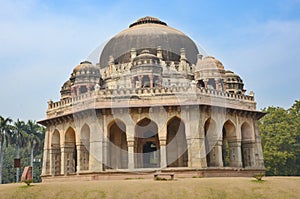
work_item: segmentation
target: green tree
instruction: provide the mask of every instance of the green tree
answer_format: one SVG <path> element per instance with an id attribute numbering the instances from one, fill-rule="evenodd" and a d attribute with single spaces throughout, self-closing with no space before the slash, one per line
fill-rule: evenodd
<path id="1" fill-rule="evenodd" d="M 292 123 L 293 133 L 293 135 L 295 139 L 295 143 L 293 143 L 293 147 L 295 155 L 295 165 L 296 174 L 294 175 L 300 175 L 300 100 L 296 100 L 295 102 L 289 110 L 288 110 L 290 115 L 290 119 Z"/>
<path id="2" fill-rule="evenodd" d="M 24 146 L 26 141 L 26 127 L 24 121 L 20 121 L 19 119 L 15 122 L 14 123 L 13 132 L 13 136 L 12 136 L 14 144 L 16 145 L 16 150 L 17 150 L 16 154 L 16 158 L 19 159 L 20 159 L 20 148 Z M 20 168 L 17 168 L 16 175 L 16 182 L 19 182 L 20 172 Z"/>
<path id="3" fill-rule="evenodd" d="M 268 114 L 260 120 L 259 128 L 261 133 L 262 144 L 267 175 L 299 175 L 299 163 L 297 166 L 297 161 L 299 161 L 299 101 L 298 106 L 294 105 L 291 109 L 287 110 L 279 107 L 269 107 L 262 110 Z M 297 112 L 295 107 L 298 107 L 298 116 L 291 112 Z M 295 118 L 298 117 L 298 120 Z"/>
<path id="4" fill-rule="evenodd" d="M 0 184 L 2 184 L 2 172 L 3 160 L 5 149 L 7 146 L 10 140 L 11 131 L 11 127 L 10 123 L 13 121 L 9 118 L 3 118 L 1 115 L 0 118 Z"/>

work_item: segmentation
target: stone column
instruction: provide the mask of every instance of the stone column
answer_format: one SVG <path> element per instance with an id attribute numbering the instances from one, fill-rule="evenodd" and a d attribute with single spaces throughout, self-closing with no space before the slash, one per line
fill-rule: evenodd
<path id="1" fill-rule="evenodd" d="M 229 151 L 230 157 L 230 166 L 233 167 L 242 167 L 242 163 L 241 148 L 241 141 L 234 141 L 232 142 L 228 142 L 230 153 Z"/>
<path id="2" fill-rule="evenodd" d="M 215 145 L 212 148 L 212 149 L 210 153 L 210 160 L 211 166 L 216 167 L 223 167 L 222 154 L 222 140 L 218 140 L 220 141 L 216 141 Z"/>
<path id="3" fill-rule="evenodd" d="M 50 149 L 50 155 L 49 153 L 50 157 L 50 175 L 54 176 L 55 175 L 55 171 L 54 167 L 55 163 L 53 159 L 54 159 L 53 153 L 53 149 Z M 45 168 L 43 164 L 43 169 L 44 170 L 44 169 Z M 42 173 L 42 175 L 45 175 L 45 173 Z M 43 172 L 45 171 L 43 171 L 41 171 Z M 45 154 L 45 151 L 44 152 Z"/>
<path id="4" fill-rule="evenodd" d="M 200 138 L 199 140 L 200 144 L 200 155 L 199 153 L 200 159 L 200 168 L 207 168 L 208 166 L 207 160 L 206 157 L 207 153 L 206 155 L 207 151 L 206 153 L 205 139 L 204 138 Z"/>
<path id="5" fill-rule="evenodd" d="M 160 168 L 166 168 L 167 166 L 167 159 L 166 144 L 166 139 L 160 139 L 159 143 L 160 141 Z"/>
<path id="6" fill-rule="evenodd" d="M 134 82 L 135 77 L 131 77 L 131 85 L 132 83 L 131 87 L 133 88 L 136 88 L 135 81 Z"/>
<path id="7" fill-rule="evenodd" d="M 45 135 L 44 146 L 43 158 L 42 173 L 41 175 L 46 175 L 47 173 L 47 159 L 49 159 L 50 158 L 50 173 L 51 175 L 51 156 L 50 153 L 51 153 L 50 148 L 47 147 L 51 145 L 50 144 L 49 142 L 50 142 L 49 138 L 50 134 L 50 131 L 47 130 Z M 50 156 L 49 158 L 48 156 L 49 156 Z"/>
<path id="8" fill-rule="evenodd" d="M 162 87 L 162 77 L 161 76 L 157 77 L 159 78 L 158 85 L 158 87 Z"/>
<path id="9" fill-rule="evenodd" d="M 109 153 L 108 155 L 108 153 L 110 149 L 109 148 L 109 140 L 108 138 L 104 138 L 102 144 L 103 142 L 103 170 L 104 170 L 112 165 L 109 165 L 108 158 Z"/>
<path id="10" fill-rule="evenodd" d="M 150 75 L 149 76 L 150 84 L 150 88 L 153 88 L 153 80 L 154 76 L 152 74 Z"/>
<path id="11" fill-rule="evenodd" d="M 201 159 L 202 161 L 201 154 L 201 143 L 199 142 L 203 141 L 203 139 L 197 138 L 192 138 L 194 139 L 190 139 L 190 145 L 189 150 L 191 154 L 190 160 L 191 164 L 190 163 L 189 167 L 196 168 L 201 168 L 202 166 L 202 164 Z M 205 158 L 205 155 L 204 156 Z"/>
<path id="12" fill-rule="evenodd" d="M 65 158 L 66 160 L 65 153 L 65 146 L 62 146 L 61 149 L 61 172 L 60 170 L 61 174 L 61 175 L 65 175 L 66 174 L 65 170 L 66 166 L 66 163 Z"/>
<path id="13" fill-rule="evenodd" d="M 139 88 L 142 88 L 142 83 L 143 75 L 139 75 L 138 78 L 138 79 L 140 83 Z"/>
<path id="14" fill-rule="evenodd" d="M 104 131 L 103 133 L 103 128 L 106 128 L 105 124 L 103 122 L 103 118 L 101 117 L 96 120 L 90 125 L 90 147 L 89 166 L 89 170 L 92 172 L 98 172 L 103 171 L 103 137 Z"/>
<path id="15" fill-rule="evenodd" d="M 219 88 L 218 79 L 214 79 L 215 85 L 215 89 L 218 90 L 219 90 Z"/>
<path id="16" fill-rule="evenodd" d="M 205 80 L 203 79 L 204 86 L 207 90 L 208 80 Z"/>
<path id="17" fill-rule="evenodd" d="M 244 157 L 244 167 L 253 167 L 257 166 L 255 164 L 255 153 L 254 149 L 255 143 L 251 141 L 247 142 L 243 142 L 242 152 Z"/>
<path id="18" fill-rule="evenodd" d="M 81 144 L 77 144 L 76 146 L 77 154 L 77 160 L 76 173 L 79 174 L 81 170 L 81 151 L 82 145 Z"/>
<path id="19" fill-rule="evenodd" d="M 255 141 L 253 143 L 253 154 L 255 158 L 255 167 L 263 169 L 265 169 L 263 154 L 262 148 L 261 139 L 258 126 L 258 121 L 255 119 L 253 122 L 255 137 Z"/>
<path id="20" fill-rule="evenodd" d="M 134 140 L 127 140 L 128 150 L 128 168 L 129 170 L 133 170 L 134 168 Z"/>

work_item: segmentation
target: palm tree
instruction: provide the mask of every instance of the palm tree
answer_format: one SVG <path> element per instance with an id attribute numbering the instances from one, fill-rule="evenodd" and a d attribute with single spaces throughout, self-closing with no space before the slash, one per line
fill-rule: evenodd
<path id="1" fill-rule="evenodd" d="M 32 177 L 34 177 L 34 167 L 33 163 L 34 159 L 34 150 L 41 151 L 42 149 L 43 143 L 44 131 L 45 129 L 37 124 L 35 121 L 29 120 L 28 121 L 26 124 L 27 140 L 27 141 L 29 145 L 30 155 L 30 165 L 32 168 Z"/>
<path id="2" fill-rule="evenodd" d="M 20 121 L 19 118 L 15 123 L 14 121 L 13 133 L 13 137 L 12 135 L 13 140 L 16 145 L 17 151 L 16 158 L 19 159 L 20 159 L 20 147 L 23 147 L 25 144 L 26 133 L 25 129 L 25 125 L 24 121 Z M 19 182 L 19 178 L 20 168 L 17 168 L 16 177 L 16 182 Z"/>
<path id="3" fill-rule="evenodd" d="M 9 118 L 3 118 L 1 115 L 0 117 L 0 184 L 2 184 L 2 174 L 3 158 L 5 149 L 8 144 L 9 140 L 10 142 L 11 130 L 12 126 L 9 124 L 13 121 Z"/>
<path id="4" fill-rule="evenodd" d="M 33 166 L 34 154 L 34 150 L 38 148 L 41 144 L 41 138 L 42 130 L 40 126 L 34 121 L 30 120 L 29 119 L 26 125 L 27 139 L 28 144 L 29 142 L 30 152 L 30 166 L 34 167 Z"/>

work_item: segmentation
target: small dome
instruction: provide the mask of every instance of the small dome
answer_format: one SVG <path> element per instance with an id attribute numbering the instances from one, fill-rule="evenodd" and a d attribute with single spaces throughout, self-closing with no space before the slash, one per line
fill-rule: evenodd
<path id="1" fill-rule="evenodd" d="M 141 60 L 156 60 L 158 63 L 159 59 L 157 56 L 156 56 L 152 54 L 151 54 L 149 50 L 143 50 L 140 55 L 139 55 L 133 59 L 133 63 L 134 62 Z"/>
<path id="2" fill-rule="evenodd" d="M 227 91 L 232 93 L 241 94 L 245 93 L 244 85 L 243 81 L 238 75 L 233 72 L 229 70 L 227 70 L 226 72 L 225 70 L 226 85 L 226 89 Z"/>
<path id="3" fill-rule="evenodd" d="M 201 67 L 203 69 L 215 69 L 224 70 L 224 67 L 222 63 L 214 57 L 212 56 L 208 56 L 206 57 L 202 60 Z"/>
<path id="4" fill-rule="evenodd" d="M 71 81 L 69 80 L 67 80 L 63 85 L 61 88 L 60 94 L 61 92 L 61 97 L 62 99 L 67 98 L 71 96 Z"/>
<path id="5" fill-rule="evenodd" d="M 175 54 L 180 55 L 181 48 L 185 49 L 187 61 L 195 65 L 197 60 L 198 49 L 195 43 L 190 38 L 180 31 L 168 26 L 165 22 L 163 22 L 156 18 L 150 17 L 145 17 L 138 20 L 134 23 L 129 26 L 129 28 L 124 30 L 112 38 L 104 47 L 99 60 L 101 68 L 106 68 L 110 56 L 112 56 L 121 63 L 127 63 L 131 61 L 129 56 L 125 56 L 130 50 L 134 48 L 138 51 L 142 49 L 149 49 L 151 52 L 157 49 L 158 45 L 168 56 L 163 57 L 165 61 L 179 61 L 177 60 L 173 60 L 175 56 L 170 55 Z"/>
<path id="6" fill-rule="evenodd" d="M 241 76 L 239 76 L 233 72 L 229 70 L 227 70 L 226 72 L 225 70 L 226 82 L 229 83 L 234 83 L 238 82 L 241 83 L 244 81 L 239 77 Z"/>
<path id="7" fill-rule="evenodd" d="M 99 70 L 96 66 L 92 65 L 92 63 L 88 61 L 84 61 L 82 62 L 77 66 L 74 68 L 73 72 L 76 73 L 80 71 L 88 71 L 92 70 L 96 71 L 94 70 Z"/>
<path id="8" fill-rule="evenodd" d="M 100 77 L 100 68 L 93 65 L 91 62 L 87 61 L 84 61 L 74 68 L 73 73 L 72 73 L 70 78 L 71 82 L 71 85 L 74 85 L 74 83 L 85 83 L 96 82 Z"/>

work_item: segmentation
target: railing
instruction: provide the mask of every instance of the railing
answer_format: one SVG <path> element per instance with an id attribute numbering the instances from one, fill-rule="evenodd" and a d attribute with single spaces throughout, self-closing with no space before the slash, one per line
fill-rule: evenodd
<path id="1" fill-rule="evenodd" d="M 242 101 L 247 101 L 254 102 L 254 97 L 252 96 L 231 93 L 203 88 L 189 87 L 155 87 L 153 88 L 145 88 L 127 89 L 121 88 L 123 89 L 117 89 L 111 90 L 107 89 L 84 93 L 80 95 L 70 98 L 62 99 L 58 102 L 54 102 L 50 101 L 48 104 L 48 110 L 60 108 L 68 106 L 75 103 L 97 98 L 98 99 L 103 99 L 103 100 L 115 98 L 125 98 L 127 99 L 133 96 L 141 97 L 160 96 L 177 95 L 189 97 L 193 95 L 197 96 L 201 95 L 219 98 L 223 98 Z"/>

